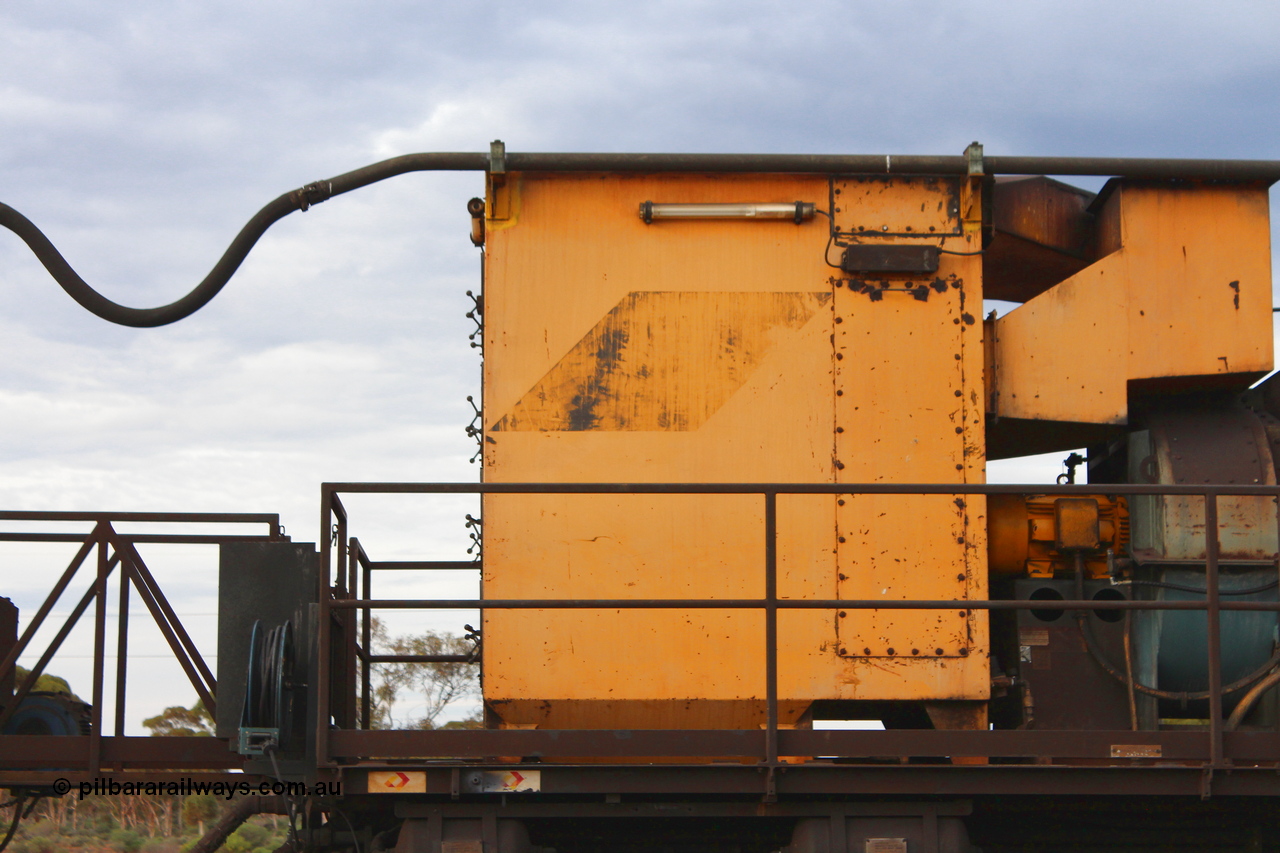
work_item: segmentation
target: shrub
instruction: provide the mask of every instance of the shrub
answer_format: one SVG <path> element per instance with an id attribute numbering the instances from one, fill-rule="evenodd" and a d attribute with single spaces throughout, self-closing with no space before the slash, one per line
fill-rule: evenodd
<path id="1" fill-rule="evenodd" d="M 122 853 L 138 853 L 147 837 L 131 829 L 117 829 L 112 831 L 108 837 L 109 841 L 114 848 Z"/>

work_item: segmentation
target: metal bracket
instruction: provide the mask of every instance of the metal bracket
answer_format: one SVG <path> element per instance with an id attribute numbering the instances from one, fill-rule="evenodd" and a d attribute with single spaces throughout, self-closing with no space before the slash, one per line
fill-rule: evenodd
<path id="1" fill-rule="evenodd" d="M 486 203 L 488 219 L 494 221 L 505 221 L 511 217 L 511 203 L 510 192 L 507 187 L 507 169 L 505 143 L 500 140 L 494 140 L 490 145 L 489 164 L 486 176 Z"/>
<path id="2" fill-rule="evenodd" d="M 854 279 L 833 278 L 829 280 L 835 288 L 847 287 L 851 292 L 866 294 L 871 301 L 881 301 L 886 293 L 903 293 L 908 294 L 918 301 L 928 301 L 931 290 L 940 294 L 945 292 L 952 283 L 952 279 L 935 278 L 932 282 L 906 281 L 896 285 L 887 280 L 873 281 Z"/>
<path id="3" fill-rule="evenodd" d="M 280 728 L 252 727 L 241 727 L 238 731 L 237 753 L 241 755 L 265 755 L 267 749 L 278 745 L 280 736 Z"/>
<path id="4" fill-rule="evenodd" d="M 962 183 L 961 198 L 961 208 L 962 230 L 967 234 L 981 232 L 983 219 L 982 206 L 982 184 L 984 176 L 983 146 L 975 140 L 965 150 L 968 178 Z"/>
<path id="5" fill-rule="evenodd" d="M 765 790 L 762 801 L 767 804 L 772 804 L 777 802 L 777 782 L 776 778 L 777 768 L 775 764 L 769 764 L 766 769 Z"/>
<path id="6" fill-rule="evenodd" d="M 501 140 L 495 140 L 490 143 L 489 166 L 489 170 L 490 175 L 503 175 L 507 172 L 505 157 L 505 143 Z"/>
<path id="7" fill-rule="evenodd" d="M 967 173 L 971 177 L 984 175 L 983 151 L 983 147 L 978 141 L 974 141 L 966 148 L 965 153 L 967 165 Z"/>

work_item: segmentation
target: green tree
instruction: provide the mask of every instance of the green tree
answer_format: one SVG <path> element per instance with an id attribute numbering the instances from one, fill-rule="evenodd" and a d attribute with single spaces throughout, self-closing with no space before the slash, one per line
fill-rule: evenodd
<path id="1" fill-rule="evenodd" d="M 227 838 L 224 846 L 229 853 L 250 853 L 254 850 L 265 845 L 271 835 L 269 830 L 253 822 L 246 822 Z"/>
<path id="2" fill-rule="evenodd" d="M 64 678 L 46 673 L 42 673 L 37 679 L 32 688 L 34 692 L 45 692 L 66 694 L 79 701 L 83 701 L 73 693 L 68 683 Z M 18 665 L 15 669 L 15 689 L 22 684 L 29 675 L 30 671 Z"/>
<path id="3" fill-rule="evenodd" d="M 470 698 L 479 698 L 479 663 L 467 662 L 438 662 L 434 663 L 407 663 L 375 664 L 372 672 L 373 706 L 371 723 L 373 728 L 393 728 L 398 722 L 393 715 L 394 704 L 408 691 L 425 702 L 424 714 L 417 719 L 404 721 L 409 728 L 436 729 L 440 717 L 449 705 Z M 382 621 L 374 619 L 372 627 L 374 653 L 402 655 L 470 655 L 475 648 L 469 639 L 444 632 L 427 631 L 422 634 L 390 637 Z M 450 727 L 479 727 L 479 717 L 473 718 Z"/>
<path id="4" fill-rule="evenodd" d="M 193 825 L 197 827 L 198 834 L 203 836 L 205 831 L 204 822 L 217 818 L 220 813 L 220 806 L 217 798 L 208 794 L 198 794 L 187 797 L 183 805 L 182 812 L 183 821 L 189 826 Z"/>
<path id="5" fill-rule="evenodd" d="M 137 853 L 147 838 L 141 834 L 131 829 L 117 829 L 110 833 L 109 840 L 113 847 L 122 853 Z"/>
<path id="6" fill-rule="evenodd" d="M 214 732 L 214 720 L 201 700 L 189 709 L 179 706 L 173 706 L 165 709 L 161 714 L 144 720 L 142 724 L 151 731 L 151 736 L 165 737 L 176 736 L 212 736 Z"/>

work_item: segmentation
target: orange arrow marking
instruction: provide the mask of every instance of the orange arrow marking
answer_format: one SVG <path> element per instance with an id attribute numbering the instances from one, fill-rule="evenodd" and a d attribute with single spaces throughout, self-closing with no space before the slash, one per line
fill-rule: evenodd
<path id="1" fill-rule="evenodd" d="M 397 772 L 394 777 L 390 778 L 384 783 L 386 787 L 395 788 L 401 788 L 408 784 L 409 778 L 404 772 Z"/>

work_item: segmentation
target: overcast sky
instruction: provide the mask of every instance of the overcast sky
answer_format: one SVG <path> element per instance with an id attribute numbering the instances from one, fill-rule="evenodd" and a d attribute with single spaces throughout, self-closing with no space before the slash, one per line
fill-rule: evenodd
<path id="1" fill-rule="evenodd" d="M 0 5 L 0 199 L 34 220 L 89 282 L 120 303 L 146 307 L 174 300 L 198 282 L 247 218 L 278 193 L 390 156 L 417 151 L 483 151 L 498 137 L 513 151 L 647 151 L 958 154 L 976 138 L 988 154 L 1280 158 L 1280 6 L 1257 2 L 751 2 L 341 3 L 319 0 L 302 3 L 11 0 Z M 468 346 L 467 289 L 478 289 L 479 256 L 467 239 L 466 200 L 484 193 L 480 174 L 404 176 L 292 215 L 271 229 L 224 292 L 197 315 L 172 326 L 145 331 L 112 326 L 85 312 L 60 290 L 15 235 L 0 231 L 0 508 L 41 510 L 278 511 L 294 539 L 314 541 L 322 480 L 470 480 L 467 394 L 478 394 L 479 357 Z M 401 505 L 376 526 L 371 503 L 356 523 L 385 535 L 375 559 L 412 556 L 415 539 L 440 556 L 460 556 L 464 506 Z M 212 636 L 212 553 L 156 550 L 155 569 L 206 645 Z M 13 545 L 0 551 L 0 590 L 31 615 L 68 551 Z M 195 700 L 179 680 L 131 686 L 130 725 L 168 704 Z M 51 667 L 88 686 L 82 647 Z M 1052 476 L 1055 465 L 1000 473 Z"/>

